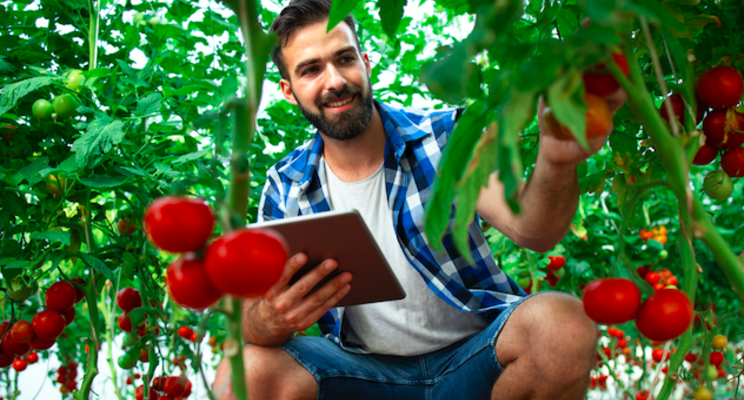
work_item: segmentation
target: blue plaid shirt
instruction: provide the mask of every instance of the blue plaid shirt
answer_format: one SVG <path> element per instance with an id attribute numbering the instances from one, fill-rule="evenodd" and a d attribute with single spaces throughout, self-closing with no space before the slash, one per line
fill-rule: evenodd
<path id="1" fill-rule="evenodd" d="M 502 310 L 526 294 L 497 265 L 477 218 L 468 226 L 472 256 L 477 265 L 471 265 L 456 249 L 449 229 L 443 239 L 444 252 L 437 252 L 430 247 L 424 233 L 424 207 L 430 195 L 444 147 L 455 125 L 457 109 L 433 110 L 400 109 L 375 102 L 382 119 L 387 138 L 385 147 L 384 170 L 389 205 L 392 209 L 394 227 L 403 252 L 411 264 L 422 276 L 430 289 L 446 302 L 462 311 L 479 313 L 491 322 Z M 317 132 L 313 139 L 294 150 L 268 170 L 266 183 L 260 200 L 258 220 L 263 221 L 330 211 L 325 175 L 319 172 L 319 164 L 323 151 L 323 139 Z M 352 351 L 363 352 L 344 343 L 346 335 L 342 329 L 343 307 L 330 309 L 318 322 L 321 332 L 338 344 Z"/>

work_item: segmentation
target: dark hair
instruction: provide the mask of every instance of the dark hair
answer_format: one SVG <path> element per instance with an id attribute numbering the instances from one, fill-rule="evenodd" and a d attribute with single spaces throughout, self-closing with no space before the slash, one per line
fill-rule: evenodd
<path id="1" fill-rule="evenodd" d="M 271 53 L 272 60 L 278 68 L 281 75 L 284 79 L 289 79 L 287 68 L 283 58 L 282 49 L 287 43 L 291 34 L 298 28 L 324 21 L 329 18 L 332 0 L 292 0 L 280 13 L 275 19 L 271 26 L 270 31 L 274 33 L 279 37 L 279 41 Z M 361 47 L 356 32 L 355 23 L 351 13 L 343 20 L 351 29 L 355 36 L 358 48 L 361 52 Z"/>

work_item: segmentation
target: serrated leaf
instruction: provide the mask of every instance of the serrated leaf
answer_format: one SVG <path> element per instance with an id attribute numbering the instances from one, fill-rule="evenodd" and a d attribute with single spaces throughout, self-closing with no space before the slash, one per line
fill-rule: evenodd
<path id="1" fill-rule="evenodd" d="M 329 17 L 328 21 L 327 32 L 329 32 L 339 23 L 345 19 L 348 15 L 354 11 L 359 1 L 360 0 L 345 0 L 343 1 L 336 1 L 332 3 Z"/>
<path id="2" fill-rule="evenodd" d="M 80 178 L 80 182 L 85 185 L 91 187 L 98 189 L 118 187 L 124 183 L 126 179 L 122 177 L 113 177 L 101 175 L 93 175 L 93 176 L 84 178 Z"/>
<path id="3" fill-rule="evenodd" d="M 101 260 L 93 256 L 86 254 L 82 253 L 78 256 L 89 266 L 99 272 L 108 279 L 112 282 L 116 283 L 116 278 L 112 270 L 107 267 Z"/>
<path id="4" fill-rule="evenodd" d="M 7 85 L 2 88 L 2 94 L 0 97 L 0 116 L 4 114 L 15 106 L 17 102 L 27 94 L 44 86 L 50 85 L 56 78 L 54 77 L 35 77 Z"/>
<path id="5" fill-rule="evenodd" d="M 142 117 L 157 113 L 160 110 L 162 97 L 160 93 L 155 92 L 148 95 L 140 99 L 137 103 L 137 110 L 133 113 L 137 116 Z"/>
<path id="6" fill-rule="evenodd" d="M 60 231 L 47 231 L 45 232 L 35 232 L 30 235 L 31 240 L 47 240 L 51 242 L 59 242 L 65 245 L 70 245 L 70 232 Z"/>
<path id="7" fill-rule="evenodd" d="M 407 0 L 378 0 L 377 4 L 380 10 L 380 19 L 383 30 L 387 35 L 390 40 L 395 40 L 397 30 L 404 13 L 404 7 L 407 3 Z"/>
<path id="8" fill-rule="evenodd" d="M 125 134 L 123 130 L 124 122 L 117 120 L 112 121 L 110 117 L 102 118 L 99 115 L 89 126 L 87 131 L 73 143 L 71 150 L 76 153 L 76 162 L 79 167 L 84 168 L 89 166 L 93 161 L 95 157 L 102 155 L 110 151 L 114 146 L 121 143 Z"/>

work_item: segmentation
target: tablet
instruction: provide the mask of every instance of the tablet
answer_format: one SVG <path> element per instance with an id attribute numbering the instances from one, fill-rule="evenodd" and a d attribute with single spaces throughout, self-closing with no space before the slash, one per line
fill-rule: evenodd
<path id="1" fill-rule="evenodd" d="M 300 252 L 307 255 L 307 263 L 290 279 L 290 285 L 323 261 L 330 258 L 337 261 L 338 267 L 310 291 L 308 295 L 342 272 L 347 271 L 352 274 L 351 290 L 339 302 L 336 306 L 346 306 L 402 299 L 406 296 L 404 291 L 361 216 L 355 209 L 348 211 L 333 211 L 250 224 L 247 228 L 270 228 L 280 233 L 285 239 L 289 248 L 287 253 L 291 256 Z"/>

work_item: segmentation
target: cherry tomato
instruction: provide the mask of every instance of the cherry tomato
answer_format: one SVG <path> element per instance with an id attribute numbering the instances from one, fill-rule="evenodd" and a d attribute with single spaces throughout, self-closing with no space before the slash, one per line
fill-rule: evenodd
<path id="1" fill-rule="evenodd" d="M 19 372 L 23 371 L 27 368 L 27 364 L 28 365 L 26 361 L 22 359 L 17 359 L 12 363 L 12 367 L 15 371 Z"/>
<path id="2" fill-rule="evenodd" d="M 591 93 L 585 93 L 584 98 L 587 108 L 585 115 L 586 122 L 585 135 L 587 139 L 591 139 L 605 135 L 611 126 L 612 118 L 612 113 L 606 102 L 600 97 Z M 559 140 L 574 140 L 574 137 L 568 128 L 560 124 L 549 107 L 544 108 L 544 119 L 551 133 Z"/>
<path id="3" fill-rule="evenodd" d="M 77 294 L 74 286 L 66 281 L 60 281 L 54 283 L 47 291 L 45 295 L 45 303 L 47 308 L 58 311 L 64 311 L 73 307 Z"/>
<path id="4" fill-rule="evenodd" d="M 671 106 L 673 114 L 679 121 L 682 126 L 684 126 L 685 118 L 685 103 L 680 93 L 674 93 L 666 98 L 662 104 L 660 108 L 660 114 L 669 124 L 669 115 L 667 109 L 668 102 Z"/>
<path id="5" fill-rule="evenodd" d="M 204 260 L 195 258 L 192 254 L 186 254 L 169 264 L 167 270 L 167 286 L 170 293 L 174 300 L 181 305 L 188 308 L 200 310 L 210 306 L 220 299 L 222 295 L 220 291 L 213 287 L 208 278 L 204 265 Z"/>
<path id="6" fill-rule="evenodd" d="M 49 119 L 54 112 L 52 103 L 45 99 L 38 99 L 33 103 L 32 108 L 32 114 L 35 118 L 40 119 Z"/>
<path id="7" fill-rule="evenodd" d="M 695 393 L 694 400 L 712 400 L 713 398 L 713 394 L 708 388 L 704 386 L 699 386 Z"/>
<path id="8" fill-rule="evenodd" d="M 193 331 L 190 327 L 186 326 L 181 326 L 177 331 L 178 336 L 185 339 L 190 339 L 193 332 Z"/>
<path id="9" fill-rule="evenodd" d="M 207 248 L 204 259 L 207 275 L 213 286 L 222 292 L 227 293 L 240 297 L 256 297 L 261 296 L 278 281 L 283 272 L 287 257 L 287 252 L 284 239 L 274 231 L 262 229 L 251 229 L 241 228 L 227 233 L 215 241 Z"/>
<path id="10" fill-rule="evenodd" d="M 635 395 L 635 400 L 647 400 L 647 399 L 649 395 L 649 391 L 644 389 L 645 390 L 639 390 Z"/>
<path id="11" fill-rule="evenodd" d="M 723 170 L 713 171 L 708 173 L 704 179 L 703 186 L 704 191 L 711 199 L 727 199 L 733 193 L 733 182 L 727 174 Z"/>
<path id="12" fill-rule="evenodd" d="M 168 396 L 175 397 L 180 397 L 186 390 L 187 378 L 180 376 L 172 376 L 164 379 L 163 385 L 163 390 Z"/>
<path id="13" fill-rule="evenodd" d="M 121 330 L 127 332 L 131 332 L 133 329 L 132 323 L 130 318 L 127 314 L 123 313 L 118 317 L 118 325 Z"/>
<path id="14" fill-rule="evenodd" d="M 739 147 L 727 150 L 726 149 L 721 158 L 721 168 L 732 178 L 736 178 L 744 176 L 744 147 Z"/>
<path id="15" fill-rule="evenodd" d="M 12 356 L 9 356 L 2 352 L 0 352 L 0 368 L 5 368 L 9 366 L 13 363 L 14 359 Z"/>
<path id="16" fill-rule="evenodd" d="M 118 292 L 116 298 L 117 304 L 120 309 L 126 313 L 134 309 L 142 306 L 142 299 L 139 291 L 133 288 L 129 287 L 125 287 Z"/>
<path id="17" fill-rule="evenodd" d="M 135 400 L 151 400 L 155 399 L 159 396 L 153 387 L 149 387 L 149 395 L 147 399 L 144 398 L 144 385 L 139 385 L 135 390 Z"/>
<path id="18" fill-rule="evenodd" d="M 712 145 L 707 143 L 707 142 L 700 147 L 695 155 L 692 163 L 695 165 L 705 165 L 709 164 L 715 160 L 718 154 L 719 149 Z"/>
<path id="19" fill-rule="evenodd" d="M 120 218 L 117 223 L 117 230 L 121 235 L 125 236 L 129 236 L 136 232 L 137 228 L 134 223 L 129 220 L 131 219 L 124 217 L 126 218 Z"/>
<path id="20" fill-rule="evenodd" d="M 76 96 L 69 93 L 65 93 L 54 98 L 53 103 L 53 107 L 54 111 L 59 119 L 66 119 L 73 116 L 77 115 L 77 108 L 81 105 L 80 101 Z"/>
<path id="21" fill-rule="evenodd" d="M 714 336 L 712 340 L 712 347 L 718 350 L 722 350 L 723 349 L 727 346 L 728 342 L 728 340 L 726 336 L 722 335 L 718 335 Z"/>
<path id="22" fill-rule="evenodd" d="M 652 285 L 658 283 L 661 278 L 660 274 L 656 272 L 648 272 L 645 276 L 644 278 L 648 283 Z"/>
<path id="23" fill-rule="evenodd" d="M 20 343 L 14 340 L 11 335 L 11 331 L 7 331 L 2 337 L 2 343 L 0 343 L 1 349 L 2 347 L 2 352 L 9 356 L 21 356 L 27 353 L 31 349 L 27 343 Z"/>
<path id="24" fill-rule="evenodd" d="M 66 323 L 66 326 L 69 326 L 73 321 L 76 315 L 76 312 L 74 306 L 69 309 L 64 311 L 60 311 L 60 312 L 65 319 Z"/>
<path id="25" fill-rule="evenodd" d="M 46 189 L 52 196 L 57 197 L 62 197 L 63 193 L 70 189 L 73 185 L 73 182 L 67 180 L 64 176 L 60 175 L 49 174 L 45 183 Z"/>
<path id="26" fill-rule="evenodd" d="M 608 72 L 587 72 L 583 74 L 583 78 L 586 92 L 589 93 L 595 94 L 602 97 L 610 95 L 620 88 L 619 82 Z M 613 52 L 612 56 L 615 63 L 627 78 L 629 71 L 629 65 L 626 55 L 622 52 Z M 600 63 L 595 66 L 595 69 L 606 69 L 606 65 L 604 63 Z"/>
<path id="27" fill-rule="evenodd" d="M 58 311 L 47 309 L 36 314 L 32 320 L 32 327 L 36 336 L 42 339 L 55 339 L 62 334 L 66 325 L 66 322 L 64 318 Z"/>
<path id="28" fill-rule="evenodd" d="M 547 256 L 550 261 L 550 262 L 547 267 L 548 269 L 553 270 L 559 270 L 565 266 L 565 257 L 561 255 L 557 256 Z"/>
<path id="29" fill-rule="evenodd" d="M 28 343 L 34 336 L 34 335 L 31 323 L 25 320 L 19 320 L 11 327 L 10 332 L 11 335 L 14 340 L 19 343 Z"/>
<path id="30" fill-rule="evenodd" d="M 641 299 L 640 291 L 634 282 L 625 278 L 607 278 L 595 280 L 589 283 L 584 290 L 582 297 L 585 312 L 594 321 L 601 324 L 621 324 L 631 320 L 635 317 L 639 307 Z"/>
<path id="31" fill-rule="evenodd" d="M 657 363 L 662 361 L 663 354 L 664 350 L 659 348 L 657 348 L 652 350 L 652 359 Z M 668 353 L 666 359 L 668 360 L 670 355 Z"/>
<path id="32" fill-rule="evenodd" d="M 684 292 L 674 289 L 663 289 L 648 298 L 641 306 L 636 317 L 635 322 L 639 332 L 649 339 L 655 341 L 663 342 L 678 337 L 686 331 L 692 322 L 693 318 L 693 312 L 691 302 Z"/>
<path id="33" fill-rule="evenodd" d="M 28 364 L 35 364 L 39 359 L 38 354 L 35 352 L 31 351 L 26 357 L 26 362 L 27 360 Z"/>
<path id="34" fill-rule="evenodd" d="M 712 110 L 705 118 L 703 122 L 703 131 L 706 137 L 706 143 L 721 149 L 735 148 L 744 144 L 744 134 L 737 131 L 744 131 L 744 115 L 733 110 L 724 110 Z"/>
<path id="35" fill-rule="evenodd" d="M 138 358 L 133 356 L 128 353 L 126 353 L 117 358 L 117 362 L 118 366 L 123 369 L 126 370 L 132 369 L 136 364 L 138 360 Z"/>
<path id="36" fill-rule="evenodd" d="M 180 197 L 160 197 L 148 205 L 145 211 L 144 221 L 145 231 L 154 244 L 162 250 L 176 253 L 193 252 L 198 250 L 204 246 L 212 233 L 215 221 L 214 214 L 210 206 L 199 199 Z"/>
<path id="37" fill-rule="evenodd" d="M 697 85 L 697 92 L 701 101 L 706 105 L 714 109 L 723 109 L 732 107 L 738 104 L 744 90 L 744 85 L 742 77 L 736 69 L 729 66 L 720 65 L 705 72 L 700 78 Z"/>
<path id="38" fill-rule="evenodd" d="M 42 339 L 37 336 L 32 339 L 28 343 L 32 349 L 37 350 L 46 350 L 52 347 L 56 342 L 56 338 L 52 339 Z"/>
<path id="39" fill-rule="evenodd" d="M 720 366 L 723 362 L 724 361 L 724 357 L 722 353 L 717 351 L 712 351 L 709 356 L 709 362 L 711 365 L 715 365 L 716 367 Z"/>

